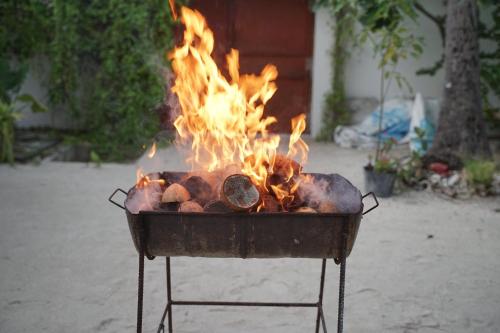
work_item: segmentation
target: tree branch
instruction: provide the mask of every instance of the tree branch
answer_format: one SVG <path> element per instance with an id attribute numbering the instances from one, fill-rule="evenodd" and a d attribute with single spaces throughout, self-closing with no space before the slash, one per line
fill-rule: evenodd
<path id="1" fill-rule="evenodd" d="M 422 69 L 417 70 L 416 75 L 429 75 L 434 76 L 438 70 L 439 70 L 443 67 L 445 59 L 444 52 L 441 57 L 433 66 L 425 68 L 420 68 Z"/>
<path id="2" fill-rule="evenodd" d="M 446 16 L 444 15 L 437 16 L 432 14 L 426 9 L 417 1 L 415 3 L 415 8 L 425 16 L 436 24 L 438 28 L 441 37 L 443 48 L 445 44 L 445 24 Z"/>

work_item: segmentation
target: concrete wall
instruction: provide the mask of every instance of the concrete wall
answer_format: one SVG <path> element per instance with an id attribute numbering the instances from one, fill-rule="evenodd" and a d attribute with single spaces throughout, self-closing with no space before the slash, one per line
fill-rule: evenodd
<path id="1" fill-rule="evenodd" d="M 76 127 L 75 123 L 68 113 L 69 111 L 61 107 L 60 108 L 48 107 L 48 112 L 42 113 L 32 113 L 28 108 L 22 109 L 22 118 L 17 121 L 17 126 L 22 128 L 31 127 L 43 127 L 62 128 L 66 129 Z M 49 106 L 48 102 L 49 98 L 47 89 L 50 69 L 47 60 L 42 58 L 34 58 L 30 64 L 30 70 L 20 90 L 20 94 L 27 93 L 32 95 L 44 105 Z"/>

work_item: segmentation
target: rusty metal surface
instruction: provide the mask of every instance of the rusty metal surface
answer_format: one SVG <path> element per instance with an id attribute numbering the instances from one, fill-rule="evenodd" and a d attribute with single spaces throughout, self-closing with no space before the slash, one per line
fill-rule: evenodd
<path id="1" fill-rule="evenodd" d="M 342 232 L 347 233 L 347 256 L 351 252 L 356 238 L 362 215 L 363 207 L 360 203 L 361 208 L 359 212 L 354 214 L 322 213 L 314 214 L 305 214 L 285 212 L 273 213 L 187 213 L 160 211 L 149 211 L 133 214 L 125 208 L 129 227 L 136 249 L 139 250 L 139 230 L 142 223 L 144 233 L 145 251 L 147 256 L 170 256 L 260 258 L 296 257 L 305 258 L 341 258 Z M 183 173 L 170 173 L 170 176 L 182 177 Z"/>
<path id="2" fill-rule="evenodd" d="M 358 230 L 362 214 L 305 214 L 283 213 L 232 213 L 228 214 L 214 213 L 143 212 L 137 215 L 126 211 L 129 226 L 135 246 L 139 250 L 139 226 L 143 223 L 145 235 L 145 248 L 147 256 L 171 256 L 217 257 L 256 258 L 291 257 L 316 258 L 339 258 L 341 254 L 341 234 L 343 225 L 347 234 L 347 255 L 351 252 Z"/>

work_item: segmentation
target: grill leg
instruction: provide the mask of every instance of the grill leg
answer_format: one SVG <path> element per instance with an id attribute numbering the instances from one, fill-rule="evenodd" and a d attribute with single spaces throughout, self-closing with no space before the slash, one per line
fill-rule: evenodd
<path id="1" fill-rule="evenodd" d="M 166 257 L 166 264 L 167 284 L 167 298 L 168 302 L 167 306 L 168 314 L 168 323 L 169 333 L 173 332 L 172 311 L 172 302 L 171 281 L 171 276 L 170 261 L 170 257 Z"/>
<path id="2" fill-rule="evenodd" d="M 344 297 L 345 283 L 346 261 L 347 235 L 346 225 L 344 225 L 342 233 L 342 245 L 340 263 L 339 291 L 338 308 L 338 312 L 337 333 L 343 333 L 343 326 L 344 304 Z"/>
<path id="3" fill-rule="evenodd" d="M 321 307 L 320 309 L 320 315 L 321 321 L 323 332 L 323 333 L 327 333 L 327 329 L 326 322 L 324 317 L 324 313 Z"/>
<path id="4" fill-rule="evenodd" d="M 325 332 L 325 327 L 323 321 L 325 320 L 321 317 L 323 316 L 322 312 L 324 284 L 325 277 L 326 263 L 326 259 L 322 259 L 322 265 L 320 283 L 320 289 L 318 301 L 318 308 L 316 321 L 316 325 L 315 332 L 319 333 L 320 319 L 322 320 L 323 329 Z"/>
<path id="5" fill-rule="evenodd" d="M 164 322 L 167 315 L 168 313 L 168 332 L 171 333 L 173 332 L 172 313 L 171 282 L 170 257 L 166 257 L 166 274 L 167 296 L 167 303 L 164 311 L 158 328 L 157 333 L 163 333 L 165 328 Z"/>
<path id="6" fill-rule="evenodd" d="M 137 333 L 141 333 L 142 331 L 142 327 L 143 305 L 143 301 L 144 279 L 144 250 L 142 241 L 140 245 L 139 262 L 138 287 L 138 293 L 137 316 Z"/>
<path id="7" fill-rule="evenodd" d="M 343 331 L 343 325 L 344 303 L 344 297 L 345 281 L 345 277 L 346 261 L 345 256 L 341 259 L 340 268 L 339 293 L 338 315 L 338 325 L 337 329 L 338 333 L 342 333 Z"/>

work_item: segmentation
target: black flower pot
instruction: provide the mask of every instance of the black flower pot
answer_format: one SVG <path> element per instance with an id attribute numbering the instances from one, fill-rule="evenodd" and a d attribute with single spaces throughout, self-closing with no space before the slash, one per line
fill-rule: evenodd
<path id="1" fill-rule="evenodd" d="M 381 197 L 390 197 L 393 193 L 394 184 L 397 176 L 396 172 L 376 172 L 372 165 L 368 165 L 364 167 L 365 188 L 367 192 L 374 192 L 376 196 Z"/>

